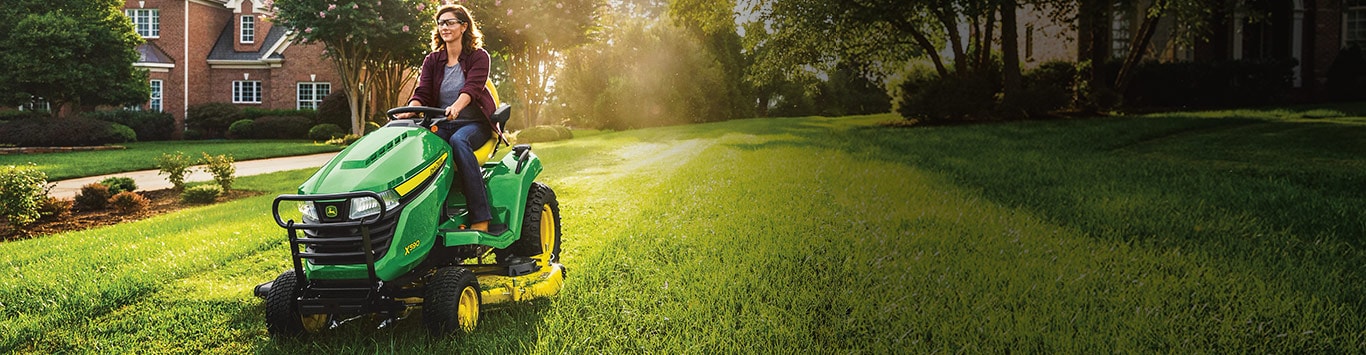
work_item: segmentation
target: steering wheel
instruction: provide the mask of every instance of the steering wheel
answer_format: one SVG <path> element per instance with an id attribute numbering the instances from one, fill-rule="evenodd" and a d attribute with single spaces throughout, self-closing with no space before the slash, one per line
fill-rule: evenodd
<path id="1" fill-rule="evenodd" d="M 432 118 L 444 117 L 445 113 L 444 109 L 440 108 L 420 106 L 401 106 L 389 110 L 385 113 L 390 121 L 399 119 L 394 115 L 401 113 L 419 113 L 421 117 L 420 125 L 424 127 L 430 127 Z M 414 117 L 413 120 L 416 120 L 420 118 Z"/>

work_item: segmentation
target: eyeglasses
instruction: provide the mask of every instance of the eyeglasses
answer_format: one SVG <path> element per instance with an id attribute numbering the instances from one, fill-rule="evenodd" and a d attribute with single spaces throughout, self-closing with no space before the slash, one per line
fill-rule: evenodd
<path id="1" fill-rule="evenodd" d="M 458 24 L 464 24 L 467 22 L 459 19 L 446 19 L 444 20 L 438 20 L 436 25 L 443 27 L 452 27 Z"/>

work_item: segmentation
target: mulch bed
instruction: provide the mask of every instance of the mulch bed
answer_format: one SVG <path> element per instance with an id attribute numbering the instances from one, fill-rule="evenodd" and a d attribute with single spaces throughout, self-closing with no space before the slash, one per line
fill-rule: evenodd
<path id="1" fill-rule="evenodd" d="M 199 205 L 182 203 L 178 192 L 168 189 L 147 191 L 135 191 L 150 201 L 148 209 L 130 214 L 123 214 L 113 209 L 106 209 L 90 211 L 81 211 L 73 210 L 69 216 L 61 217 L 46 217 L 20 230 L 16 230 L 6 224 L 0 224 L 0 241 L 14 241 L 71 231 L 75 231 L 127 222 L 135 221 Z M 263 194 L 265 192 L 245 190 L 229 190 L 218 198 L 219 203 Z"/>

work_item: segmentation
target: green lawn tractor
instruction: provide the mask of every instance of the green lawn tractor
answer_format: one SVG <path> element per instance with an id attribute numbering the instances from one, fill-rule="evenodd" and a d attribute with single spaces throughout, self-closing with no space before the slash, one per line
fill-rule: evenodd
<path id="1" fill-rule="evenodd" d="M 344 322 L 369 316 L 385 327 L 419 309 L 424 324 L 435 336 L 473 331 L 483 306 L 551 296 L 561 289 L 567 270 L 558 262 L 561 241 L 560 210 L 554 191 L 535 180 L 543 166 L 528 144 L 516 146 L 499 160 L 490 162 L 502 140 L 496 136 L 476 152 L 489 195 L 493 218 L 488 233 L 466 229 L 465 198 L 453 184 L 454 166 L 450 146 L 430 129 L 443 110 L 425 107 L 402 107 L 388 111 L 391 122 L 350 145 L 303 183 L 296 194 L 279 195 L 271 206 L 276 222 L 287 231 L 294 266 L 270 282 L 256 286 L 254 293 L 265 300 L 267 329 L 273 337 L 295 337 L 336 327 Z M 491 119 L 500 126 L 508 120 L 509 107 L 502 104 Z M 394 119 L 395 113 L 419 112 L 418 119 Z M 281 213 L 301 217 L 298 221 Z"/>

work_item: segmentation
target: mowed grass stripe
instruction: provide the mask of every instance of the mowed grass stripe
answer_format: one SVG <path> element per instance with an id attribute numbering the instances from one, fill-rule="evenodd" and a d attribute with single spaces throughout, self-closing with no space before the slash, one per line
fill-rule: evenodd
<path id="1" fill-rule="evenodd" d="M 17 272 L 0 275 L 0 303 L 6 316 L 0 323 L 0 349 L 12 349 L 30 341 L 43 343 L 42 334 L 48 330 L 90 320 L 120 307 L 137 302 L 178 279 L 224 265 L 229 261 L 264 250 L 281 240 L 266 207 L 263 212 L 259 206 L 268 206 L 274 193 L 205 207 L 194 208 L 135 222 L 71 233 L 50 236 L 0 245 L 0 255 L 21 255 L 31 251 L 55 250 L 44 254 L 39 261 L 12 267 Z M 281 179 L 302 181 L 311 172 L 296 171 L 240 179 L 238 187 L 244 189 L 260 188 Z M 270 191 L 282 192 L 279 187 L 272 187 Z"/>

